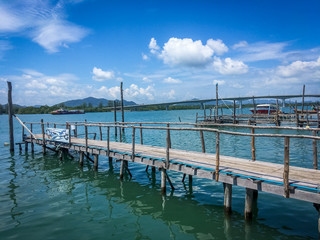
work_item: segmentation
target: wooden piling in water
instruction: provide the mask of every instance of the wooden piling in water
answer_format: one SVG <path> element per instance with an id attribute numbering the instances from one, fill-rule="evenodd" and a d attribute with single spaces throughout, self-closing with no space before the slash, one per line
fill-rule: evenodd
<path id="1" fill-rule="evenodd" d="M 161 193 L 164 194 L 166 193 L 166 169 L 162 168 L 161 169 Z"/>
<path id="2" fill-rule="evenodd" d="M 284 192 L 284 196 L 285 198 L 289 198 L 290 193 L 289 190 L 289 137 L 285 137 L 284 140 L 284 167 L 283 178 Z"/>
<path id="3" fill-rule="evenodd" d="M 116 126 L 117 120 L 117 115 L 116 110 L 117 112 L 116 105 L 116 101 L 114 101 L 114 126 L 115 124 Z M 115 137 L 117 137 L 117 127 L 115 126 L 114 128 L 115 133 Z"/>
<path id="4" fill-rule="evenodd" d="M 318 169 L 317 151 L 317 140 L 315 139 L 313 139 L 313 167 L 314 169 Z M 317 136 L 317 131 L 315 130 L 313 130 L 312 133 L 313 136 Z"/>
<path id="5" fill-rule="evenodd" d="M 256 151 L 255 146 L 255 137 L 253 136 L 251 136 L 251 147 L 252 157 L 252 161 L 255 161 L 256 160 L 255 151 Z M 255 129 L 253 128 L 251 128 L 251 134 L 255 134 Z"/>
<path id="6" fill-rule="evenodd" d="M 205 147 L 204 135 L 202 130 L 200 130 L 200 136 L 201 140 L 202 152 L 205 153 L 206 152 Z"/>
<path id="7" fill-rule="evenodd" d="M 99 156 L 100 155 L 96 154 L 94 156 L 94 169 L 97 170 L 98 168 L 98 162 Z"/>
<path id="8" fill-rule="evenodd" d="M 245 219 L 247 220 L 251 220 L 252 218 L 253 201 L 253 189 L 247 188 L 246 187 L 245 200 Z"/>
<path id="9" fill-rule="evenodd" d="M 218 183 L 219 179 L 219 173 L 220 157 L 220 141 L 219 136 L 220 136 L 219 132 L 216 132 L 216 161 L 215 176 L 215 181 L 217 181 Z"/>
<path id="10" fill-rule="evenodd" d="M 231 184 L 223 183 L 224 191 L 224 209 L 226 213 L 230 214 L 232 211 L 232 186 Z"/>
<path id="11" fill-rule="evenodd" d="M 44 124 L 43 119 L 41 119 L 41 123 L 42 137 L 43 140 L 42 149 L 43 154 L 46 154 L 46 148 L 45 141 L 45 137 Z"/>
<path id="12" fill-rule="evenodd" d="M 82 151 L 79 151 L 79 165 L 82 166 L 83 166 L 84 154 Z"/>
<path id="13" fill-rule="evenodd" d="M 10 147 L 10 151 L 13 152 L 14 152 L 14 140 L 13 123 L 13 116 L 12 99 L 12 86 L 11 82 L 7 81 L 8 89 L 8 109 L 9 125 L 9 129 Z"/>
<path id="14" fill-rule="evenodd" d="M 34 153 L 34 144 L 31 140 L 31 152 Z M 32 133 L 33 129 L 33 126 L 31 122 L 30 126 L 30 130 Z M 31 133 L 31 139 L 33 139 L 33 135 Z"/>

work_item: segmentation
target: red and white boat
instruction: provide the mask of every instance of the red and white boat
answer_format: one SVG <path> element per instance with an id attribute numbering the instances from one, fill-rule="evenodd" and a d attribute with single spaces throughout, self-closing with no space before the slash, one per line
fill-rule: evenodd
<path id="1" fill-rule="evenodd" d="M 271 114 L 276 113 L 277 109 L 276 106 L 269 104 L 260 104 L 256 106 L 256 114 Z M 254 112 L 254 108 L 251 108 L 250 110 L 253 114 Z"/>

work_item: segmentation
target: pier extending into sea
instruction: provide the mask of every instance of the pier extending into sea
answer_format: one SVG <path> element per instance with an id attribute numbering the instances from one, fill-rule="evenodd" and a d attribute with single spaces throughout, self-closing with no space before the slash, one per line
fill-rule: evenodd
<path id="1" fill-rule="evenodd" d="M 260 191 L 313 203 L 319 214 L 320 200 L 320 171 L 318 167 L 318 152 L 317 145 L 320 138 L 318 134 L 319 128 L 309 128 L 254 126 L 245 126 L 246 131 L 226 131 L 221 128 L 211 128 L 191 123 L 147 122 L 75 122 L 57 123 L 31 122 L 24 123 L 20 122 L 23 126 L 23 143 L 27 152 L 30 144 L 32 152 L 35 144 L 41 145 L 45 155 L 48 150 L 58 152 L 61 158 L 65 155 L 71 156 L 79 161 L 81 167 L 85 159 L 92 162 L 95 170 L 99 167 L 99 156 L 106 156 L 111 166 L 114 161 L 121 162 L 120 169 L 120 180 L 126 173 L 131 177 L 130 164 L 140 164 L 154 172 L 161 171 L 161 192 L 165 195 L 168 183 L 173 191 L 175 183 L 171 181 L 168 172 L 172 171 L 181 173 L 182 182 L 187 178 L 191 185 L 193 177 L 203 178 L 222 183 L 224 190 L 224 204 L 227 214 L 232 212 L 232 186 L 245 187 L 245 218 L 250 221 Z M 256 159 L 256 147 L 255 140 L 260 137 L 269 138 L 283 138 L 283 164 L 263 161 L 263 155 Z M 290 162 L 290 139 L 299 138 L 307 139 L 313 147 L 313 156 L 312 167 L 301 167 L 293 166 Z M 245 141 L 252 139 L 248 142 L 251 152 L 251 159 L 246 159 L 228 156 L 219 154 L 221 146 L 229 143 L 222 140 L 221 135 L 240 136 Z M 198 140 L 193 137 L 188 141 L 200 141 L 202 151 L 198 152 L 171 148 L 172 144 L 172 131 L 197 132 Z M 162 131 L 165 137 L 162 147 L 148 145 L 143 136 L 144 131 Z M 53 140 L 47 133 L 48 128 L 67 130 L 67 135 L 64 142 Z M 297 135 L 289 134 L 255 133 L 259 129 L 272 129 L 299 130 L 304 133 Z M 204 135 L 209 132 L 215 135 L 215 140 L 210 139 L 210 143 Z M 119 141 L 112 141 L 111 133 L 119 136 Z M 207 153 L 209 147 L 214 147 L 214 153 Z M 124 134 L 131 137 L 125 141 Z M 320 214 L 318 224 L 320 233 Z"/>

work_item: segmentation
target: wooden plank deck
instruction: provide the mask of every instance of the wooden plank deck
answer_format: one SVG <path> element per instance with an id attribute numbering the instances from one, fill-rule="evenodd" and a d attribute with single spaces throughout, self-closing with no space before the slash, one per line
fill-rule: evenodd
<path id="1" fill-rule="evenodd" d="M 220 176 L 219 181 L 247 187 L 280 195 L 283 195 L 283 164 L 278 164 L 256 160 L 256 161 L 220 155 Z M 214 179 L 214 175 L 216 158 L 215 154 L 197 152 L 174 149 L 170 149 L 170 167 L 167 169 L 205 178 Z M 308 190 L 313 189 L 320 189 L 320 171 L 312 169 L 290 166 L 289 179 L 292 187 L 290 197 L 312 202 L 320 203 L 320 192 Z M 137 144 L 135 144 L 135 162 L 158 167 L 165 167 L 166 148 Z M 132 143 L 110 142 L 111 157 L 116 157 L 123 160 L 131 161 Z M 94 140 L 88 139 L 88 153 L 104 155 L 107 151 L 107 141 Z M 62 144 L 64 148 L 68 148 L 80 151 L 85 151 L 85 138 L 71 138 L 71 145 L 67 144 Z M 27 141 L 42 144 L 42 135 L 35 135 L 36 139 L 27 138 Z M 58 145 L 60 143 L 47 141 L 54 145 Z M 248 180 L 254 183 L 247 183 Z M 234 180 L 239 177 L 238 181 Z"/>

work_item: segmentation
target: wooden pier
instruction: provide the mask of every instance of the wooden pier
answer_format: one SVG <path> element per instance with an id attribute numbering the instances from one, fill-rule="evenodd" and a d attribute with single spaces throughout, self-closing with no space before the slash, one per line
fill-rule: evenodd
<path id="1" fill-rule="evenodd" d="M 191 184 L 193 176 L 223 183 L 225 199 L 224 203 L 226 212 L 232 212 L 232 186 L 234 185 L 246 188 L 245 203 L 245 219 L 251 219 L 258 191 L 261 191 L 282 196 L 286 198 L 292 198 L 313 203 L 318 211 L 320 204 L 320 171 L 318 167 L 317 143 L 320 139 L 318 135 L 319 128 L 307 129 L 301 129 L 307 134 L 301 135 L 277 134 L 255 134 L 255 129 L 259 128 L 298 129 L 302 128 L 246 126 L 251 130 L 247 133 L 226 131 L 215 128 L 206 128 L 190 123 L 144 123 L 139 122 L 127 123 L 122 122 L 110 123 L 75 122 L 68 122 L 63 124 L 39 122 L 39 123 L 22 123 L 30 134 L 24 137 L 25 144 L 38 144 L 42 146 L 44 155 L 47 149 L 67 152 L 71 150 L 79 152 L 79 163 L 81 167 L 85 157 L 93 162 L 95 170 L 99 167 L 99 156 L 108 156 L 110 165 L 114 161 L 121 161 L 120 174 L 120 180 L 126 172 L 131 175 L 128 162 L 145 165 L 153 170 L 158 169 L 161 173 L 161 191 L 165 194 L 167 181 L 174 190 L 174 185 L 167 174 L 168 170 L 182 173 L 182 181 L 188 174 Z M 283 155 L 283 164 L 279 164 L 262 161 L 261 157 L 256 158 L 255 154 L 256 150 L 255 141 L 256 137 L 284 138 Z M 252 159 L 244 159 L 222 155 L 220 153 L 220 147 L 223 143 L 220 136 L 224 134 L 251 137 L 251 145 Z M 297 167 L 290 164 L 290 142 L 291 138 L 300 138 L 309 139 L 313 147 L 313 165 L 308 168 Z M 189 151 L 171 148 L 172 143 L 171 136 L 172 131 L 198 131 L 202 147 L 202 152 Z M 70 134 L 67 142 L 52 141 L 46 134 L 45 127 L 49 126 L 62 127 L 69 130 L 73 129 L 74 135 Z M 166 143 L 162 147 L 147 145 L 143 138 L 144 130 L 161 131 L 166 131 Z M 215 133 L 215 142 L 209 145 L 215 147 L 215 153 L 207 153 L 204 132 L 210 132 Z M 118 129 L 120 136 L 120 141 L 111 141 L 110 129 Z M 132 134 L 129 142 L 121 142 L 121 134 L 124 134 L 124 130 Z M 41 132 L 35 133 L 29 130 L 40 124 Z M 90 129 L 96 129 L 98 138 L 92 139 L 92 133 Z M 319 219 L 319 232 L 320 230 L 320 217 Z M 78 132 L 85 132 L 79 135 Z"/>

